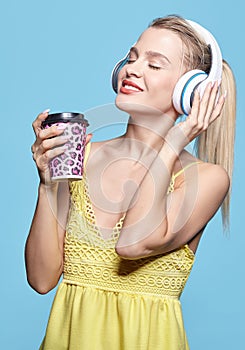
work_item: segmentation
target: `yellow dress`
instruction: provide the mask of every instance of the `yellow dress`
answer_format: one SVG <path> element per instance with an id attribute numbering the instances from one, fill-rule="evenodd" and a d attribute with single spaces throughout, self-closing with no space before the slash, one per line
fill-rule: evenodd
<path id="1" fill-rule="evenodd" d="M 64 270 L 63 279 L 58 288 L 51 311 L 45 337 L 39 350 L 185 350 L 189 349 L 183 324 L 181 305 L 179 299 L 191 270 L 194 260 L 194 254 L 187 245 L 167 254 L 133 260 L 126 260 L 119 257 L 116 253 L 114 247 L 123 223 L 123 216 L 114 228 L 108 241 L 101 237 L 96 221 L 89 195 L 87 183 L 85 174 L 81 181 L 70 182 L 71 205 L 66 233 L 64 252 Z M 178 174 L 172 178 L 172 185 L 169 190 L 173 190 L 174 179 Z"/>

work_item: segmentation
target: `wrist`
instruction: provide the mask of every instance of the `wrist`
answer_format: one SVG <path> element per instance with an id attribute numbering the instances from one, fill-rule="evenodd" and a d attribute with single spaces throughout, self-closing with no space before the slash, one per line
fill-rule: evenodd
<path id="1" fill-rule="evenodd" d="M 58 183 L 51 182 L 47 184 L 48 183 L 42 183 L 44 182 L 40 181 L 39 186 L 39 193 L 41 194 L 45 194 L 43 193 L 48 194 L 46 193 L 57 195 L 58 187 Z"/>
<path id="2" fill-rule="evenodd" d="M 162 160 L 167 167 L 172 166 L 173 166 L 178 159 L 183 149 L 183 148 L 176 145 L 175 145 L 167 139 L 166 139 L 161 149 L 159 154 Z"/>
<path id="3" fill-rule="evenodd" d="M 179 130 L 175 130 L 175 134 L 173 135 L 170 134 L 172 133 L 168 133 L 166 136 L 164 146 L 166 149 L 169 156 L 178 158 L 184 149 L 189 143 L 190 141 L 186 135 L 181 131 L 183 130 L 177 129 Z"/>

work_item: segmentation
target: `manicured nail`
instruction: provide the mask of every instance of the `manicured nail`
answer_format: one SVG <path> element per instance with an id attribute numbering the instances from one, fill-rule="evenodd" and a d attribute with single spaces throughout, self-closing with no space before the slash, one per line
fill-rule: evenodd
<path id="1" fill-rule="evenodd" d="M 64 152 L 67 152 L 65 151 L 69 150 L 69 145 L 64 145 L 59 148 Z"/>
<path id="2" fill-rule="evenodd" d="M 51 112 L 50 111 L 50 109 L 46 109 L 41 113 L 44 114 Z"/>
<path id="3" fill-rule="evenodd" d="M 57 130 L 63 130 L 67 128 L 65 127 L 67 127 L 65 123 L 61 123 L 63 124 L 58 124 L 57 126 Z"/>
<path id="4" fill-rule="evenodd" d="M 68 136 L 59 136 L 62 142 L 63 140 L 64 142 L 64 143 L 68 141 L 69 141 L 70 137 Z"/>

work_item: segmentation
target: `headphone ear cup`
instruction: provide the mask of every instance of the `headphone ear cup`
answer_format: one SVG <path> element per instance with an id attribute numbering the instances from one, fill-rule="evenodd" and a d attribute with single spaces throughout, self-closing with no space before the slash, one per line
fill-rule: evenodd
<path id="1" fill-rule="evenodd" d="M 120 71 L 123 67 L 128 61 L 129 57 L 129 54 L 127 54 L 127 56 L 118 62 L 114 68 L 112 72 L 111 78 L 112 86 L 113 90 L 117 93 L 118 76 L 118 75 Z"/>
<path id="2" fill-rule="evenodd" d="M 192 101 L 195 89 L 197 88 L 199 84 L 203 82 L 203 81 L 207 78 L 208 74 L 201 70 L 196 69 L 187 72 L 179 79 L 174 89 L 173 96 L 172 98 L 174 107 L 178 113 L 187 115 L 190 113 L 192 105 Z"/>

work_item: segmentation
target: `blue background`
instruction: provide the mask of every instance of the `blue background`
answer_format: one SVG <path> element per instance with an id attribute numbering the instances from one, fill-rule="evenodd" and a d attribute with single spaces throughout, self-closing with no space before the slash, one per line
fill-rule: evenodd
<path id="1" fill-rule="evenodd" d="M 110 85 L 111 70 L 116 62 L 123 56 L 152 19 L 163 15 L 175 13 L 197 21 L 205 26 L 217 37 L 225 58 L 233 68 L 237 83 L 238 96 L 234 178 L 231 208 L 231 230 L 229 238 L 223 235 L 220 212 L 209 224 L 200 244 L 194 268 L 182 297 L 185 323 L 191 350 L 241 349 L 244 343 L 244 272 L 244 252 L 245 236 L 241 224 L 244 213 L 243 203 L 244 195 L 244 139 L 242 103 L 244 99 L 244 51 L 243 24 L 244 4 L 243 0 L 223 1 L 206 0 L 203 4 L 196 1 L 139 1 L 125 0 L 121 3 L 113 1 L 52 0 L 32 1 L 24 0 L 20 1 L 8 0 L 0 4 L 1 62 L 0 75 L 1 154 L 2 163 L 1 178 L 1 299 L 1 330 L 0 348 L 11 350 L 37 350 L 43 336 L 55 290 L 44 296 L 36 294 L 27 284 L 24 267 L 24 246 L 35 206 L 37 192 L 38 178 L 31 155 L 30 148 L 34 139 L 31 124 L 37 114 L 48 107 L 53 111 L 76 110 L 86 112 L 91 121 L 91 129 L 103 128 L 95 134 L 95 138 L 107 137 L 120 131 L 123 125 L 117 124 L 113 130 L 103 125 L 117 122 L 122 115 L 115 113 L 112 104 L 115 97 Z"/>

